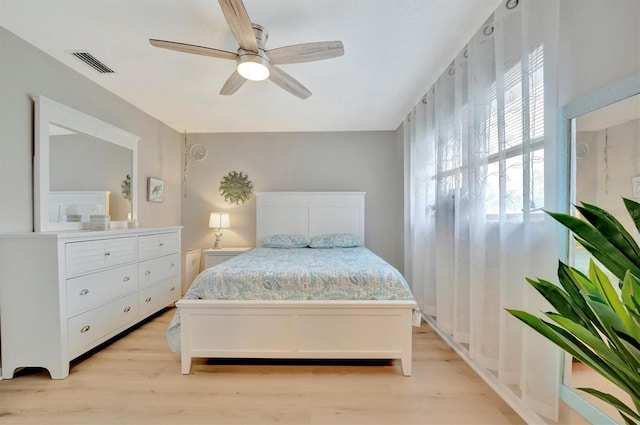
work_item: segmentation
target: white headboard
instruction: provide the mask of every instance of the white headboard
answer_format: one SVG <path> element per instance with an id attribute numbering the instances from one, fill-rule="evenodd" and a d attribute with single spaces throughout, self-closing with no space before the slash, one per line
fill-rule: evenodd
<path id="1" fill-rule="evenodd" d="M 302 234 L 310 237 L 323 234 L 336 233 L 353 233 L 365 244 L 365 192 L 261 192 L 256 194 L 257 206 L 256 244 L 259 246 L 264 238 L 276 234 Z"/>

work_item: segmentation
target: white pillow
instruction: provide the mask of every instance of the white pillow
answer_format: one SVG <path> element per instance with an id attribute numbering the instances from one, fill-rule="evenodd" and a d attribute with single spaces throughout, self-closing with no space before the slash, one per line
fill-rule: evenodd
<path id="1" fill-rule="evenodd" d="M 306 235 L 286 234 L 275 234 L 267 237 L 263 239 L 262 244 L 263 247 L 278 248 L 303 248 L 308 246 L 310 241 Z"/>
<path id="2" fill-rule="evenodd" d="M 336 234 L 332 234 L 318 235 L 311 238 L 309 245 L 310 248 L 345 248 L 362 246 L 362 243 L 356 235 L 349 233 L 338 233 Z"/>

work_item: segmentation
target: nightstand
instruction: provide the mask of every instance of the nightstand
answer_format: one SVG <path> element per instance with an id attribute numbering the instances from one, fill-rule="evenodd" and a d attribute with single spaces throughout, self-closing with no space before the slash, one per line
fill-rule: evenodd
<path id="1" fill-rule="evenodd" d="M 212 248 L 203 250 L 204 260 L 204 269 L 212 267 L 236 256 L 251 249 L 251 247 L 232 247 L 232 248 L 210 249 Z"/>

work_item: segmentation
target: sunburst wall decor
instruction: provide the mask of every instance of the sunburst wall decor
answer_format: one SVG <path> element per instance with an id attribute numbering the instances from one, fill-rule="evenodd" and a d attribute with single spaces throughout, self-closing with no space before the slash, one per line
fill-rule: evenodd
<path id="1" fill-rule="evenodd" d="M 232 171 L 221 179 L 219 190 L 225 201 L 234 204 L 238 205 L 242 204 L 252 197 L 253 184 L 243 172 Z"/>

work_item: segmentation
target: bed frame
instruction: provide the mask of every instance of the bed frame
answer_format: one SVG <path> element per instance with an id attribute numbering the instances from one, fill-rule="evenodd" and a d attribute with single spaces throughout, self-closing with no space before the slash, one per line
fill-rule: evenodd
<path id="1" fill-rule="evenodd" d="M 192 357 L 221 358 L 353 359 L 400 359 L 403 375 L 411 376 L 412 342 L 412 314 L 416 302 L 403 300 L 359 301 L 342 300 L 298 301 L 245 300 L 238 301 L 222 300 L 183 300 L 176 302 L 181 314 L 181 352 L 182 374 L 190 374 Z M 330 233 L 354 233 L 364 242 L 365 192 L 265 192 L 257 194 L 257 245 L 267 236 L 280 233 L 314 235 Z"/>

